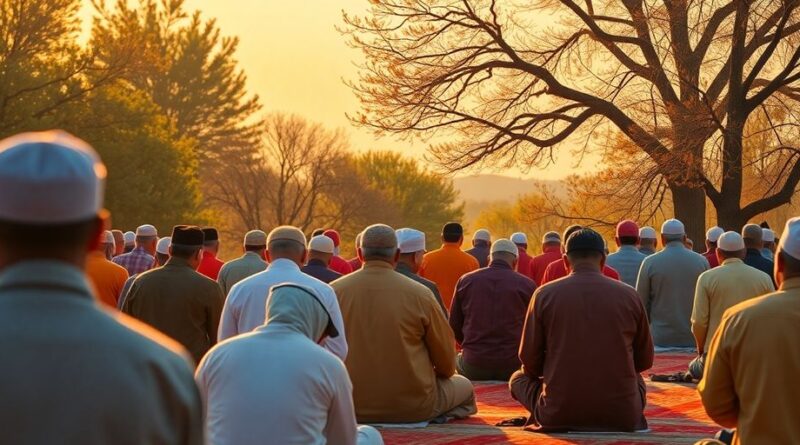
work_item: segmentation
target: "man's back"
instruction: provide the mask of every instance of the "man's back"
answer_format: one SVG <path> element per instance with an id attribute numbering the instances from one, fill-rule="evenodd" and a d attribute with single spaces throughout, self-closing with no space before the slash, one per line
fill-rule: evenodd
<path id="1" fill-rule="evenodd" d="M 2 426 L 2 442 L 12 444 L 130 444 L 203 444 L 201 402 L 192 378 L 192 372 L 178 344 L 128 316 L 101 310 L 92 298 L 86 283 L 79 271 L 53 262 L 30 262 L 8 268 L 0 277 L 0 348 L 5 352 L 0 377 L 5 384 L 0 385 L 0 422 Z"/>
<path id="2" fill-rule="evenodd" d="M 448 308 L 445 307 L 440 295 L 438 288 L 434 282 L 424 278 L 413 272 L 410 266 L 404 263 L 398 263 L 395 270 L 404 276 L 411 279 L 416 282 L 421 284 L 430 290 L 434 296 L 435 299 L 443 311 L 443 313 L 447 318 Z"/>
<path id="3" fill-rule="evenodd" d="M 327 264 L 320 260 L 310 260 L 305 266 L 301 268 L 302 272 L 319 280 L 325 283 L 330 283 L 343 276 L 343 275 L 330 269 Z"/>
<path id="4" fill-rule="evenodd" d="M 136 275 L 151 269 L 155 262 L 155 258 L 151 255 L 142 247 L 136 247 L 130 252 L 114 257 L 111 261 L 125 268 L 130 276 Z"/>
<path id="5" fill-rule="evenodd" d="M 800 385 L 795 383 L 800 371 L 800 277 L 786 280 L 778 292 L 743 302 L 727 311 L 711 345 L 704 375 L 698 389 L 709 416 L 726 427 L 737 427 L 734 444 L 751 444 L 756 445 L 800 443 L 800 424 L 797 420 L 800 409 Z"/>
<path id="6" fill-rule="evenodd" d="M 104 303 L 110 307 L 117 307 L 117 303 L 128 277 L 127 271 L 122 267 L 106 259 L 103 253 L 99 252 L 91 252 L 87 258 L 86 265 L 86 274 L 93 285 L 97 293 L 97 297 Z"/>
<path id="7" fill-rule="evenodd" d="M 481 268 L 487 266 L 489 262 L 490 246 L 486 245 L 479 245 L 471 248 L 466 251 L 466 253 L 474 257 L 478 263 Z"/>
<path id="8" fill-rule="evenodd" d="M 767 274 L 772 278 L 774 284 L 774 262 L 764 257 L 758 249 L 747 249 L 746 255 L 744 259 L 744 263 L 761 271 Z"/>
<path id="9" fill-rule="evenodd" d="M 700 255 L 685 248 L 681 242 L 671 242 L 662 250 L 646 258 L 642 263 L 636 287 L 649 317 L 654 342 L 657 347 L 676 347 L 689 348 L 695 346 L 695 341 L 691 331 L 691 315 L 697 278 L 709 268 L 708 262 Z"/>
<path id="10" fill-rule="evenodd" d="M 495 261 L 488 267 L 471 272 L 460 279 L 457 288 L 450 315 L 450 324 L 454 331 L 455 337 L 462 345 L 464 360 L 471 365 L 489 369 L 518 369 L 520 364 L 518 356 L 519 342 L 528 306 L 536 286 L 531 279 L 514 271 L 503 261 Z"/>
<path id="11" fill-rule="evenodd" d="M 389 263 L 377 261 L 367 263 L 359 270 L 332 283 L 337 295 L 343 315 L 350 348 L 346 363 L 354 388 L 353 392 L 357 417 L 360 422 L 409 422 L 429 420 L 434 410 L 437 374 L 449 377 L 454 373 L 455 355 L 453 335 L 431 292 L 422 285 L 394 271 Z"/>
<path id="12" fill-rule="evenodd" d="M 247 252 L 242 256 L 234 260 L 225 263 L 220 270 L 218 278 L 218 282 L 223 291 L 223 295 L 227 296 L 233 286 L 244 279 L 262 271 L 266 269 L 268 265 L 258 254 L 251 252 Z"/>
<path id="13" fill-rule="evenodd" d="M 142 274 L 132 283 L 123 311 L 147 323 L 181 343 L 190 351 L 196 362 L 216 343 L 216 334 L 223 302 L 223 297 L 217 283 L 191 269 L 185 261 L 178 258 L 171 258 L 165 266 Z"/>
<path id="14" fill-rule="evenodd" d="M 538 424 L 546 430 L 617 430 L 628 431 L 646 427 L 643 416 L 644 398 L 639 373 L 652 367 L 653 347 L 643 307 L 634 289 L 617 281 L 608 279 L 597 271 L 578 270 L 573 275 L 539 288 L 535 293 L 527 318 L 520 354 L 527 375 L 542 376 L 546 388 L 535 413 Z"/>
<path id="15" fill-rule="evenodd" d="M 606 264 L 614 269 L 619 273 L 621 281 L 635 288 L 641 264 L 647 256 L 639 251 L 635 246 L 629 245 L 622 245 L 617 252 L 611 254 L 607 257 Z"/>
<path id="16" fill-rule="evenodd" d="M 479 264 L 475 258 L 464 252 L 455 244 L 444 244 L 441 248 L 426 254 L 420 268 L 419 275 L 436 283 L 445 306 L 448 310 L 452 301 L 457 281 L 465 274 L 479 268 Z"/>
<path id="17" fill-rule="evenodd" d="M 562 258 L 562 254 L 560 246 L 551 246 L 545 248 L 543 253 L 532 258 L 530 265 L 531 277 L 536 284 L 538 286 L 542 285 L 545 272 L 548 266 L 552 263 Z"/>

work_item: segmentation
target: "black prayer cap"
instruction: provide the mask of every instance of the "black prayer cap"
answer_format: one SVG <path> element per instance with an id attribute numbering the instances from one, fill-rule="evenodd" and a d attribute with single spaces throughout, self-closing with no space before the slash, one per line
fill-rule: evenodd
<path id="1" fill-rule="evenodd" d="M 572 233 L 569 237 L 566 244 L 566 250 L 567 254 L 578 251 L 596 251 L 603 254 L 605 253 L 605 244 L 601 235 L 597 232 L 589 228 L 583 228 Z"/>
<path id="2" fill-rule="evenodd" d="M 462 225 L 456 222 L 450 222 L 445 224 L 441 232 L 445 235 L 452 235 L 463 236 L 464 231 Z"/>
<path id="3" fill-rule="evenodd" d="M 202 246 L 205 239 L 203 230 L 199 226 L 183 225 L 175 225 L 172 232 L 171 245 L 177 245 L 188 246 L 192 247 L 197 246 Z"/>
<path id="4" fill-rule="evenodd" d="M 211 227 L 207 227 L 202 229 L 202 231 L 204 235 L 204 241 L 206 242 L 215 241 L 219 240 L 218 232 L 216 228 Z"/>

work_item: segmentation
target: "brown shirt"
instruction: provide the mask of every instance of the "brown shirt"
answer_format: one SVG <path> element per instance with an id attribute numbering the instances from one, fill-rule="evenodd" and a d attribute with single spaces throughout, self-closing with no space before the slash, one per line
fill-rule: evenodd
<path id="1" fill-rule="evenodd" d="M 353 394 L 357 419 L 360 423 L 381 422 L 413 422 L 429 420 L 433 414 L 437 391 L 437 377 L 451 377 L 455 371 L 455 350 L 453 333 L 431 291 L 424 286 L 396 272 L 388 262 L 369 261 L 359 270 L 331 283 L 337 295 L 343 316 L 349 351 L 345 362 L 353 384 Z"/>
<path id="2" fill-rule="evenodd" d="M 646 428 L 643 398 L 639 388 L 639 373 L 652 367 L 654 351 L 647 318 L 639 296 L 633 288 L 618 281 L 610 279 L 593 269 L 579 266 L 567 277 L 538 288 L 529 306 L 520 349 L 520 357 L 525 373 L 532 378 L 543 378 L 544 389 L 533 415 L 535 428 L 546 430 L 596 431 L 601 430 L 629 431 Z"/>
<path id="3" fill-rule="evenodd" d="M 218 283 L 194 271 L 185 260 L 173 257 L 163 267 L 149 271 L 138 276 L 131 287 L 123 307 L 123 311 L 149 324 L 182 344 L 192 355 L 197 364 L 205 353 L 216 343 L 218 327 L 224 298 Z"/>

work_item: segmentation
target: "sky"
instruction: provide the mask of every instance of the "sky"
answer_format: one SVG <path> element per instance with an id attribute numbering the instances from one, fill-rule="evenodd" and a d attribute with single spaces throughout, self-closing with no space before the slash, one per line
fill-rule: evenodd
<path id="1" fill-rule="evenodd" d="M 248 78 L 248 87 L 251 92 L 259 95 L 265 112 L 279 112 L 294 113 L 332 128 L 342 128 L 347 131 L 352 147 L 357 150 L 377 149 L 398 151 L 423 161 L 427 146 L 423 142 L 402 140 L 392 136 L 378 138 L 368 130 L 351 125 L 345 114 L 354 114 L 358 109 L 358 101 L 344 81 L 356 78 L 360 52 L 347 46 L 345 38 L 334 28 L 342 22 L 342 10 L 352 13 L 364 13 L 367 9 L 369 0 L 186 0 L 186 8 L 192 11 L 200 10 L 204 18 L 215 18 L 224 35 L 237 36 L 240 40 L 237 57 Z M 573 159 L 563 155 L 554 166 L 524 174 L 517 169 L 485 171 L 480 173 L 498 173 L 516 177 L 547 179 L 558 179 L 575 172 Z M 87 23 L 92 14 L 91 0 L 85 0 L 83 15 Z"/>

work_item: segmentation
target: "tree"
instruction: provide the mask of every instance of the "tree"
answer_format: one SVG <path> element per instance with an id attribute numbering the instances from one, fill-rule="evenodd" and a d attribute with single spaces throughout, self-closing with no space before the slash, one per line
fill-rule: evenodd
<path id="1" fill-rule="evenodd" d="M 411 227 L 427 233 L 428 248 L 438 245 L 442 226 L 449 221 L 460 221 L 463 217 L 464 204 L 458 202 L 458 195 L 454 188 L 452 181 L 441 175 L 425 170 L 415 161 L 392 152 L 382 151 L 370 151 L 356 158 L 357 171 L 365 177 L 370 187 L 382 194 L 385 203 L 394 211 L 387 213 L 381 213 L 381 221 L 397 228 L 404 227 Z"/>
<path id="2" fill-rule="evenodd" d="M 711 202 L 722 226 L 734 228 L 763 212 L 789 202 L 800 180 L 800 153 L 788 140 L 795 124 L 770 127 L 783 143 L 765 151 L 765 160 L 787 152 L 777 185 L 769 192 L 748 202 L 743 202 L 745 127 L 757 109 L 767 114 L 793 112 L 800 97 L 798 89 L 800 50 L 797 40 L 800 30 L 797 0 L 710 0 L 705 2 L 622 0 L 605 1 L 539 0 L 520 5 L 489 0 L 375 0 L 368 18 L 345 15 L 345 31 L 367 58 L 359 79 L 351 84 L 362 103 L 363 111 L 352 119 L 382 132 L 440 135 L 447 130 L 459 140 L 432 146 L 431 151 L 440 164 L 453 171 L 489 162 L 533 166 L 547 166 L 556 148 L 579 141 L 585 151 L 598 131 L 612 127 L 625 135 L 656 168 L 657 176 L 669 187 L 676 216 L 684 221 L 691 237 L 700 238 L 704 229 L 706 198 Z M 536 17 L 548 14 L 551 25 L 535 23 Z"/>
<path id="3" fill-rule="evenodd" d="M 4 0 L 0 5 L 0 135 L 5 136 L 24 131 L 52 128 L 58 124 L 65 108 L 84 99 L 91 92 L 112 82 L 122 74 L 126 68 L 124 61 L 111 64 L 100 63 L 90 49 L 81 48 L 76 42 L 80 29 L 80 22 L 77 14 L 81 4 L 80 0 Z"/>
<path id="4" fill-rule="evenodd" d="M 241 151 L 247 147 L 255 149 L 261 124 L 255 116 L 261 107 L 258 96 L 246 92 L 246 75 L 239 69 L 235 56 L 238 44 L 238 38 L 223 37 L 214 20 L 202 21 L 199 11 L 190 15 L 184 8 L 184 0 L 139 0 L 138 6 L 130 7 L 126 0 L 117 0 L 112 9 L 102 0 L 92 0 L 99 15 L 95 18 L 91 44 L 97 49 L 102 59 L 110 63 L 134 53 L 137 57 L 136 69 L 128 72 L 124 78 L 138 89 L 147 92 L 153 101 L 160 106 L 172 121 L 181 135 L 195 139 L 197 143 L 196 148 L 201 161 L 227 160 L 234 155 L 251 155 Z M 206 167 L 215 166 L 204 161 Z"/>

